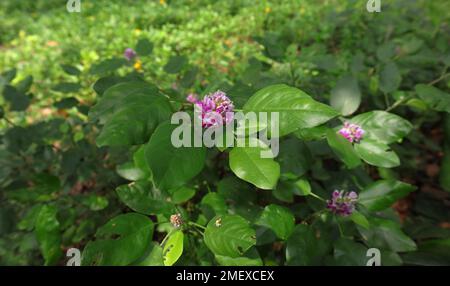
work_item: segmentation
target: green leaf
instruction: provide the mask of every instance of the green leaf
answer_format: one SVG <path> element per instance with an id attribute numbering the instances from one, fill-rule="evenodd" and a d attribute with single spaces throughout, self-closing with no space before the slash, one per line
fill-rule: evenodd
<path id="1" fill-rule="evenodd" d="M 216 215 L 219 215 L 226 214 L 228 209 L 224 198 L 218 193 L 214 192 L 210 192 L 203 197 L 201 201 L 202 208 L 204 213 L 210 218 Z"/>
<path id="2" fill-rule="evenodd" d="M 140 38 L 136 46 L 136 51 L 139 56 L 147 56 L 151 54 L 153 50 L 153 43 L 151 43 L 148 39 L 142 38 L 141 40 Z"/>
<path id="3" fill-rule="evenodd" d="M 204 241 L 208 248 L 216 255 L 227 256 L 233 258 L 240 257 L 249 249 L 256 244 L 256 235 L 255 230 L 251 228 L 249 222 L 243 218 L 237 215 L 218 215 L 209 222 L 204 233 Z"/>
<path id="4" fill-rule="evenodd" d="M 3 118 L 5 114 L 4 110 L 2 106 L 0 106 L 0 119 L 4 119 Z"/>
<path id="5" fill-rule="evenodd" d="M 215 257 L 218 263 L 223 266 L 263 266 L 263 263 L 258 252 L 257 251 L 255 247 L 252 247 L 241 257 L 232 258 L 230 257 L 219 255 L 215 255 Z"/>
<path id="6" fill-rule="evenodd" d="M 57 219 L 57 208 L 49 205 L 44 205 L 40 210 L 37 216 L 35 224 L 35 232 L 38 243 L 39 241 L 40 248 L 45 260 L 45 265 L 55 265 L 59 260 L 62 255 L 61 246 L 61 242 L 60 225 Z"/>
<path id="7" fill-rule="evenodd" d="M 389 62 L 383 66 L 380 72 L 380 83 L 379 81 L 380 86 L 379 87 L 382 92 L 386 93 L 390 93 L 398 89 L 402 80 L 402 78 L 399 70 L 397 66 L 394 62 Z"/>
<path id="8" fill-rule="evenodd" d="M 55 198 L 56 192 L 60 190 L 61 187 L 59 179 L 57 177 L 44 173 L 35 175 L 32 179 L 34 186 L 11 190 L 7 192 L 7 197 L 12 200 L 16 200 L 20 202 L 40 202 L 49 201 Z"/>
<path id="9" fill-rule="evenodd" d="M 147 251 L 143 258 L 139 259 L 137 262 L 133 263 L 133 265 L 138 266 L 164 266 L 163 254 L 163 250 L 159 244 L 155 242 L 150 242 L 150 244 Z"/>
<path id="10" fill-rule="evenodd" d="M 153 175 L 153 179 L 157 186 L 163 189 L 169 189 L 181 186 L 200 173 L 204 166 L 206 155 L 206 149 L 202 147 L 182 147 L 178 148 L 174 147 L 171 141 L 171 135 L 176 126 L 169 123 L 163 123 L 154 132 L 145 148 L 145 156 L 149 167 Z"/>
<path id="11" fill-rule="evenodd" d="M 194 67 L 185 72 L 183 76 L 180 81 L 180 85 L 183 87 L 187 88 L 192 86 L 195 83 L 199 69 L 195 67 Z"/>
<path id="12" fill-rule="evenodd" d="M 316 141 L 324 139 L 326 136 L 326 134 L 329 129 L 330 128 L 325 125 L 321 125 L 316 127 L 310 128 L 300 129 L 294 132 L 294 135 L 298 138 L 305 141 Z"/>
<path id="13" fill-rule="evenodd" d="M 417 189 L 415 186 L 398 181 L 392 180 L 380 180 L 366 187 L 359 195 L 359 203 L 363 204 L 368 210 L 373 211 L 378 211 L 383 210 L 391 206 L 393 203 L 409 194 L 411 192 Z"/>
<path id="14" fill-rule="evenodd" d="M 419 84 L 415 86 L 415 90 L 419 97 L 431 108 L 437 111 L 442 111 L 450 113 L 450 94 L 443 91 L 433 86 L 423 84 Z"/>
<path id="15" fill-rule="evenodd" d="M 277 84 L 266 87 L 258 91 L 251 97 L 243 107 L 244 111 L 263 112 L 279 112 L 279 128 L 280 136 L 286 135 L 300 128 L 311 128 L 323 124 L 339 114 L 330 107 L 314 100 L 308 95 L 299 89 L 282 84 Z M 267 117 L 270 119 L 270 113 Z"/>
<path id="16" fill-rule="evenodd" d="M 124 80 L 125 79 L 115 76 L 105 76 L 107 77 L 102 77 L 100 78 L 94 83 L 93 88 L 95 92 L 99 95 L 103 95 L 104 92 L 109 88 L 115 85 Z"/>
<path id="17" fill-rule="evenodd" d="M 180 72 L 187 62 L 187 57 L 183 56 L 172 56 L 164 67 L 164 71 L 171 74 L 175 74 Z"/>
<path id="18" fill-rule="evenodd" d="M 296 194 L 302 196 L 307 196 L 311 194 L 311 186 L 308 180 L 302 178 L 296 181 L 295 184 L 298 188 L 298 192 L 297 190 Z"/>
<path id="19" fill-rule="evenodd" d="M 272 204 L 267 206 L 266 206 L 264 210 L 259 218 L 256 222 L 256 224 L 268 227 L 269 228 L 274 231 L 278 238 L 285 240 L 290 236 L 293 231 L 295 224 L 295 218 L 290 210 L 284 207 Z"/>
<path id="20" fill-rule="evenodd" d="M 334 88 L 331 90 L 330 101 L 331 106 L 345 116 L 349 115 L 355 112 L 358 108 L 361 102 L 361 93 L 356 79 L 350 75 L 346 75 L 339 80 Z"/>
<path id="21" fill-rule="evenodd" d="M 163 251 L 163 255 L 164 265 L 167 266 L 171 266 L 176 263 L 176 262 L 182 254 L 183 252 L 183 245 L 184 235 L 182 231 L 180 230 L 176 230 L 175 232 L 171 233 L 164 245 Z"/>
<path id="22" fill-rule="evenodd" d="M 63 82 L 56 85 L 52 88 L 52 90 L 63 93 L 74 93 L 79 91 L 82 87 L 79 83 L 67 82 Z"/>
<path id="23" fill-rule="evenodd" d="M 327 131 L 327 140 L 329 145 L 335 154 L 344 162 L 347 167 L 351 169 L 356 167 L 360 165 L 361 161 L 354 149 L 352 144 L 346 139 L 342 136 L 338 134 L 335 130 L 331 129 Z"/>
<path id="24" fill-rule="evenodd" d="M 81 72 L 77 67 L 70 65 L 64 64 L 62 64 L 60 65 L 64 72 L 70 75 L 77 76 L 81 74 Z"/>
<path id="25" fill-rule="evenodd" d="M 129 82 L 127 83 L 121 83 L 108 89 L 104 94 L 100 101 L 90 110 L 89 115 L 91 120 L 100 119 L 100 123 L 105 125 L 102 130 L 96 141 L 98 146 L 123 146 L 141 144 L 147 141 L 159 123 L 169 119 L 171 112 L 171 107 L 167 99 L 158 93 L 154 86 L 140 82 Z"/>
<path id="26" fill-rule="evenodd" d="M 345 238 L 340 238 L 334 245 L 334 260 L 333 265 L 346 266 L 366 266 L 368 258 L 367 255 L 367 249 L 364 245 Z"/>
<path id="27" fill-rule="evenodd" d="M 43 206 L 44 205 L 38 204 L 32 207 L 28 210 L 26 214 L 20 221 L 17 226 L 19 230 L 24 230 L 31 231 L 35 226 L 36 221 L 41 210 Z"/>
<path id="28" fill-rule="evenodd" d="M 396 51 L 395 49 L 396 49 L 395 43 L 391 41 L 389 41 L 379 46 L 376 51 L 376 54 L 379 60 L 383 62 L 387 62 L 392 59 L 395 55 Z"/>
<path id="29" fill-rule="evenodd" d="M 354 211 L 350 216 L 349 218 L 356 224 L 357 224 L 367 229 L 369 228 L 369 222 L 366 217 L 359 212 L 358 211 Z"/>
<path id="30" fill-rule="evenodd" d="M 168 200 L 167 195 L 163 192 L 159 190 L 153 188 L 149 182 L 143 181 L 138 181 L 125 185 L 119 186 L 116 190 L 120 200 L 133 210 L 140 213 L 150 215 L 163 214 L 170 215 L 174 210 L 174 206 L 167 201 Z"/>
<path id="31" fill-rule="evenodd" d="M 369 219 L 370 227 L 369 229 L 358 227 L 359 232 L 369 247 L 383 248 L 387 248 L 393 250 L 391 251 L 400 252 L 415 251 L 417 247 L 414 241 L 405 234 L 402 231 L 400 227 L 396 222 L 389 220 L 377 218 L 373 217 Z"/>
<path id="32" fill-rule="evenodd" d="M 106 208 L 109 204 L 109 202 L 107 198 L 102 196 L 94 195 L 90 195 L 85 198 L 83 198 L 82 203 L 88 207 L 89 207 L 90 210 L 94 211 L 98 211 Z"/>
<path id="33" fill-rule="evenodd" d="M 30 75 L 24 78 L 24 79 L 17 83 L 16 87 L 19 92 L 24 93 L 28 92 L 33 82 L 33 77 Z"/>
<path id="34" fill-rule="evenodd" d="M 359 143 L 355 144 L 355 150 L 359 157 L 369 164 L 380 167 L 389 168 L 395 167 L 400 165 L 400 161 L 398 157 L 395 152 L 389 150 L 389 146 L 377 141 L 366 138 Z"/>
<path id="35" fill-rule="evenodd" d="M 8 70 L 3 73 L 2 73 L 1 77 L 2 76 L 6 83 L 9 83 L 16 77 L 17 73 L 17 69 L 15 68 Z"/>
<path id="36" fill-rule="evenodd" d="M 133 162 L 127 162 L 116 167 L 116 172 L 122 177 L 128 180 L 133 181 L 144 180 L 150 177 L 150 171 L 147 165 L 145 157 L 145 149 L 142 145 L 133 155 Z"/>
<path id="37" fill-rule="evenodd" d="M 85 248 L 82 255 L 82 265 L 109 265 L 111 266 L 128 265 L 142 256 L 145 252 L 152 239 L 154 226 L 152 221 L 145 216 L 135 213 L 130 213 L 117 216 L 98 229 L 95 236 L 96 240 L 88 243 Z"/>
<path id="38" fill-rule="evenodd" d="M 140 180 L 145 178 L 145 173 L 143 173 L 140 169 L 135 166 L 133 162 L 127 162 L 116 167 L 116 171 L 121 177 L 126 179 L 130 181 L 135 181 Z"/>
<path id="39" fill-rule="evenodd" d="M 263 189 L 268 189 L 266 190 L 274 189 L 280 175 L 280 167 L 278 163 L 271 158 L 261 158 L 261 152 L 269 148 L 259 147 L 234 147 L 229 154 L 229 161 L 230 167 L 234 174 L 241 179 L 251 183 L 257 187 Z"/>
<path id="40" fill-rule="evenodd" d="M 65 98 L 59 101 L 54 103 L 54 106 L 59 109 L 69 109 L 78 105 L 79 101 L 74 97 L 67 97 L 69 98 Z"/>
<path id="41" fill-rule="evenodd" d="M 30 103 L 30 98 L 26 95 L 23 93 L 19 91 L 14 87 L 10 85 L 5 85 L 3 91 L 3 95 L 4 99 L 10 103 L 10 108 L 8 108 L 12 111 L 21 111 L 26 110 Z"/>
<path id="42" fill-rule="evenodd" d="M 99 63 L 92 66 L 90 70 L 90 73 L 96 75 L 104 74 L 113 72 L 123 66 L 127 63 L 127 60 L 122 58 L 112 58 L 103 61 Z"/>
<path id="43" fill-rule="evenodd" d="M 355 116 L 351 120 L 351 122 L 360 125 L 366 132 L 363 137 L 363 141 L 367 138 L 373 139 L 382 143 L 389 144 L 400 140 L 408 134 L 412 129 L 412 124 L 408 121 L 397 115 L 383 111 L 372 111 Z"/>
<path id="44" fill-rule="evenodd" d="M 286 263 L 290 266 L 305 266 L 320 265 L 323 258 L 329 251 L 329 247 L 328 243 L 329 239 L 324 232 L 319 239 L 316 235 L 318 232 L 309 225 L 301 224 L 295 226 L 295 229 L 287 241 L 286 250 Z"/>
<path id="45" fill-rule="evenodd" d="M 313 160 L 311 152 L 307 145 L 303 142 L 295 138 L 288 138 L 287 140 L 283 140 L 280 144 L 279 149 L 279 154 L 276 160 L 280 162 L 281 172 L 284 175 L 291 175 L 297 177 L 304 175 L 311 167 Z"/>
<path id="46" fill-rule="evenodd" d="M 175 204 L 181 204 L 186 202 L 192 198 L 195 195 L 196 191 L 195 189 L 184 186 L 181 186 L 181 187 L 169 190 L 170 196 L 171 194 L 172 202 Z"/>

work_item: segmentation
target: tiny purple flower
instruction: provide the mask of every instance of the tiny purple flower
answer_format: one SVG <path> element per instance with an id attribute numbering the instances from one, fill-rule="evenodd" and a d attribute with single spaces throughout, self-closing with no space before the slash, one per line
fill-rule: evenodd
<path id="1" fill-rule="evenodd" d="M 359 143 L 363 136 L 365 132 L 359 125 L 347 122 L 345 122 L 343 127 L 337 132 L 349 141 L 349 142 L 354 143 Z"/>
<path id="2" fill-rule="evenodd" d="M 351 215 L 355 209 L 355 205 L 358 199 L 358 197 L 357 193 L 352 191 L 348 193 L 347 192 L 335 190 L 332 194 L 332 198 L 329 200 L 327 200 L 327 208 L 337 215 L 346 216 Z"/>
<path id="3" fill-rule="evenodd" d="M 131 48 L 126 48 L 128 49 L 125 49 L 124 53 L 124 57 L 129 61 L 130 61 L 137 55 L 135 51 Z"/>
<path id="4" fill-rule="evenodd" d="M 198 100 L 195 94 L 189 94 L 186 98 L 187 101 L 191 103 L 196 103 Z"/>
<path id="5" fill-rule="evenodd" d="M 219 126 L 223 125 L 223 123 L 227 124 L 231 122 L 234 118 L 233 113 L 234 107 L 233 103 L 227 96 L 224 92 L 219 90 L 211 94 L 204 96 L 203 100 L 198 100 L 195 95 L 191 94 L 187 96 L 186 100 L 191 103 L 195 104 L 201 110 L 202 128 L 208 128 L 212 126 Z"/>

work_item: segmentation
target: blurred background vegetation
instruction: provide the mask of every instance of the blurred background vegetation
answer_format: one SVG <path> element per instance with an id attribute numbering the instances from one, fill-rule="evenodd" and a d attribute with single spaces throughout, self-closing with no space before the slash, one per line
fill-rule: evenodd
<path id="1" fill-rule="evenodd" d="M 65 0 L 2 0 L 0 6 L 0 92 L 8 82 L 27 95 L 20 104 L 26 107 L 7 111 L 7 120 L 0 121 L 0 128 L 5 146 L 0 147 L 0 163 L 14 167 L 1 169 L 0 186 L 6 193 L 0 193 L 0 264 L 45 264 L 36 239 L 34 219 L 43 202 L 57 201 L 59 228 L 62 248 L 75 245 L 83 246 L 101 224 L 121 210 L 112 191 L 120 182 L 115 171 L 116 165 L 125 161 L 120 151 L 97 149 L 93 143 L 97 129 L 87 122 L 87 110 L 101 93 L 93 87 L 99 76 L 89 71 L 102 59 L 121 58 L 125 48 L 135 46 L 139 39 L 146 38 L 154 45 L 151 55 L 140 59 L 140 65 L 121 67 L 116 74 L 123 77 L 132 69 L 164 89 L 179 93 L 181 98 L 191 91 L 200 92 L 218 87 L 250 94 L 257 89 L 272 82 L 285 82 L 303 89 L 321 100 L 326 100 L 330 90 L 342 74 L 349 71 L 357 74 L 364 94 L 378 95 L 379 79 L 374 68 L 380 59 L 393 57 L 400 63 L 403 76 L 402 89 L 412 89 L 416 83 L 435 81 L 450 64 L 449 37 L 450 1 L 415 0 L 407 1 L 382 0 L 382 13 L 366 12 L 366 1 L 348 0 L 274 0 L 270 1 L 238 0 L 221 1 L 209 0 L 120 0 L 81 0 L 81 13 L 67 13 Z M 400 151 L 403 164 L 397 175 L 388 170 L 379 170 L 376 176 L 400 178 L 432 189 L 436 187 L 439 170 L 435 171 L 437 153 L 443 155 L 442 136 L 433 141 L 432 129 L 443 122 L 437 114 L 427 114 L 423 104 L 414 101 L 405 117 L 413 120 L 420 115 L 420 121 L 414 123 L 417 128 L 406 148 Z M 440 193 L 431 200 L 420 200 L 421 204 L 412 206 L 408 200 L 398 208 L 413 208 L 421 217 L 410 221 L 410 234 L 415 238 L 448 236 L 448 226 L 437 228 L 436 224 L 450 221 L 448 210 L 439 201 L 449 197 Z M 182 84 L 180 75 L 165 73 L 164 66 L 174 54 L 185 56 L 189 62 L 189 71 L 196 70 L 191 84 Z M 6 191 L 31 185 L 37 187 L 44 184 L 46 189 L 64 188 L 55 195 L 52 190 L 37 198 L 28 198 L 17 192 L 11 197 Z M 375 96 L 364 98 L 361 110 L 385 109 L 386 97 Z M 437 264 L 444 261 L 422 254 L 405 259 L 412 264 Z M 450 81 L 441 80 L 437 83 L 444 89 L 449 89 Z M 417 221 L 424 222 L 421 233 L 413 226 Z M 0 106 L 6 106 L 8 97 L 0 97 Z M 404 95 L 394 92 L 391 103 Z M 50 173 L 60 179 L 39 174 Z M 73 84 L 58 87 L 61 82 Z M 419 131 L 423 123 L 427 131 Z M 67 100 L 68 93 L 75 103 Z M 442 134 L 441 126 L 435 132 Z M 418 183 L 418 176 L 424 178 Z"/>

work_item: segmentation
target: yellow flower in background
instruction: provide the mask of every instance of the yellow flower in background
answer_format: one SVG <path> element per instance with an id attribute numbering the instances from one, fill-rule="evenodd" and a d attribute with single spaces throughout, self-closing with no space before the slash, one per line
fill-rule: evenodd
<path id="1" fill-rule="evenodd" d="M 135 35 L 138 36 L 142 33 L 142 30 L 138 29 L 135 29 L 134 32 Z"/>
<path id="2" fill-rule="evenodd" d="M 271 12 L 272 11 L 271 7 L 265 7 L 265 13 L 267 14 Z"/>
<path id="3" fill-rule="evenodd" d="M 142 72 L 142 64 L 141 60 L 136 60 L 136 62 L 135 62 L 133 67 L 134 67 L 135 70 L 140 72 L 141 70 Z"/>
<path id="4" fill-rule="evenodd" d="M 162 5 L 166 5 L 166 1 L 164 0 L 159 0 L 159 3 Z"/>
<path id="5" fill-rule="evenodd" d="M 26 36 L 26 32 L 22 30 L 19 31 L 19 36 L 20 38 L 24 38 Z"/>
<path id="6" fill-rule="evenodd" d="M 303 6 L 300 10 L 300 15 L 304 15 L 305 13 L 305 9 Z"/>

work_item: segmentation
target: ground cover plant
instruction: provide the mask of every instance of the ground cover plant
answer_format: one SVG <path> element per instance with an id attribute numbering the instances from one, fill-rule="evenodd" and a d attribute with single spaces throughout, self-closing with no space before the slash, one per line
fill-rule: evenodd
<path id="1" fill-rule="evenodd" d="M 380 257 L 380 265 L 450 265 L 450 93 L 449 7 L 445 1 L 383 1 L 380 13 L 368 13 L 365 1 L 180 1 L 82 1 L 81 13 L 68 13 L 61 1 L 5 1 L 1 3 L 0 68 L 0 265 L 67 265 L 67 250 L 79 249 L 82 265 L 138 265 L 143 266 L 208 265 L 367 265 L 374 252 Z M 174 146 L 173 135 L 179 125 L 172 117 L 181 111 L 191 120 L 200 120 L 200 132 L 232 125 L 233 129 L 217 142 L 231 141 L 230 146 Z M 279 117 L 277 128 L 263 120 L 248 129 L 238 124 L 238 115 L 255 112 Z M 251 143 L 256 133 L 265 133 L 269 141 L 259 140 L 252 146 L 235 145 L 241 139 Z"/>

